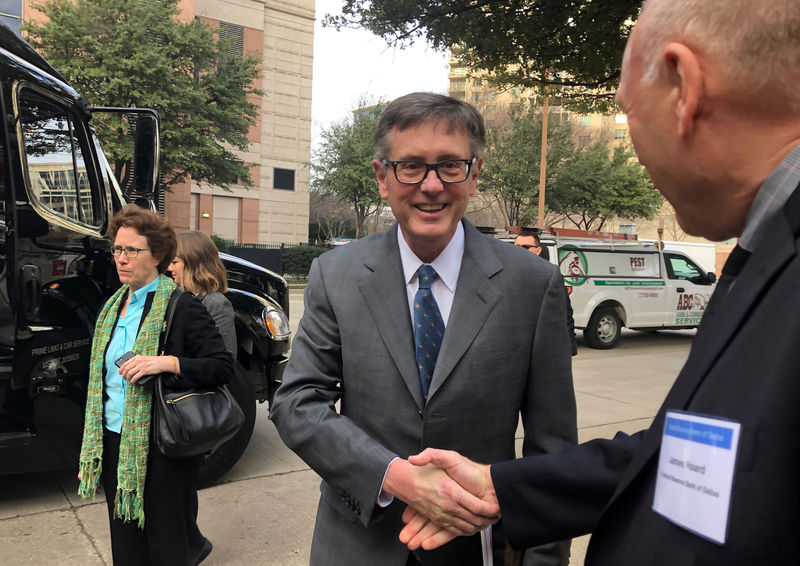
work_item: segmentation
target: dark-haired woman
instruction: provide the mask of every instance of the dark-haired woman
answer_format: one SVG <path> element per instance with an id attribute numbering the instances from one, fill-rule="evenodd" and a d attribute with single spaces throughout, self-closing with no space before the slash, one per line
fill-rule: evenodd
<path id="1" fill-rule="evenodd" d="M 142 377 L 164 373 L 171 374 L 165 384 L 179 389 L 188 385 L 211 386 L 226 383 L 233 377 L 233 362 L 213 321 L 204 307 L 191 294 L 183 294 L 178 301 L 170 332 L 161 354 L 159 346 L 167 306 L 175 286 L 174 282 L 163 274 L 176 252 L 175 231 L 156 213 L 128 204 L 111 220 L 109 235 L 117 270 L 122 286 L 107 302 L 98 317 L 92 348 L 84 434 L 80 460 L 80 495 L 85 498 L 93 497 L 101 480 L 106 494 L 114 566 L 152 565 L 189 566 L 199 563 L 210 551 L 210 544 L 199 549 L 190 542 L 195 523 L 196 495 L 194 488 L 199 458 L 169 459 L 162 455 L 151 440 L 152 381 L 140 385 Z M 118 367 L 115 362 L 128 351 L 136 354 Z"/>

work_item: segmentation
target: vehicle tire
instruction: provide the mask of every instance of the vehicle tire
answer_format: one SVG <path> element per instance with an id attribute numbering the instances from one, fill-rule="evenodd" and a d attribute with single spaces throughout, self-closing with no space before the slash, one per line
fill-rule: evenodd
<path id="1" fill-rule="evenodd" d="M 245 416 L 244 424 L 234 437 L 205 456 L 198 473 L 198 487 L 203 488 L 211 486 L 235 465 L 244 452 L 250 440 L 254 429 L 256 414 L 256 402 L 252 387 L 244 370 L 239 363 L 235 362 L 235 376 L 227 386 L 241 408 Z"/>
<path id="2" fill-rule="evenodd" d="M 588 325 L 583 332 L 585 341 L 590 348 L 601 349 L 610 349 L 614 347 L 620 336 L 622 327 L 622 323 L 620 318 L 612 307 L 600 307 L 595 310 L 590 319 Z"/>

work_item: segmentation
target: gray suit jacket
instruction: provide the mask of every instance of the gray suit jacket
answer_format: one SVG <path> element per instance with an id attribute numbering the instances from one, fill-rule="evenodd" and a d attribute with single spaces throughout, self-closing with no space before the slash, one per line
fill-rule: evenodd
<path id="1" fill-rule="evenodd" d="M 398 541 L 404 502 L 396 500 L 384 509 L 376 504 L 387 467 L 394 457 L 406 457 L 428 447 L 453 449 L 477 461 L 491 463 L 515 457 L 515 433 L 521 413 L 525 431 L 523 451 L 526 455 L 563 451 L 576 443 L 576 417 L 562 277 L 553 266 L 520 248 L 483 236 L 465 220 L 465 250 L 453 303 L 426 405 L 424 401 L 414 354 L 413 334 L 395 228 L 321 255 L 312 265 L 305 297 L 305 311 L 294 340 L 292 356 L 271 409 L 271 417 L 284 441 L 323 478 L 311 559 L 312 564 L 356 564 L 405 565 L 409 551 Z M 427 564 L 473 564 L 475 541 L 467 538 L 446 545 L 440 554 L 429 553 Z M 334 406 L 340 400 L 340 413 Z"/>

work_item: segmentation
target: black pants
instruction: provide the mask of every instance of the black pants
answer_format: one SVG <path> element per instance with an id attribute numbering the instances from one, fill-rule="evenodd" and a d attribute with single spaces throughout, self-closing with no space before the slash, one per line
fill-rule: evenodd
<path id="1" fill-rule="evenodd" d="M 196 485 L 199 457 L 180 459 L 166 459 L 151 442 L 149 452 L 144 496 L 145 530 L 140 529 L 137 522 L 126 522 L 114 517 L 114 501 L 117 485 L 117 470 L 120 442 L 120 434 L 105 430 L 103 440 L 103 457 L 102 480 L 106 496 L 110 527 L 113 562 L 114 566 L 190 566 L 202 547 L 204 539 L 196 524 L 198 506 Z"/>

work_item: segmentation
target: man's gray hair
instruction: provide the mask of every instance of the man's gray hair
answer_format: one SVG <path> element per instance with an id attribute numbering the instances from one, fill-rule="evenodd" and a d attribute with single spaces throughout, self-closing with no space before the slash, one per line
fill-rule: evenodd
<path id="1" fill-rule="evenodd" d="M 389 157 L 389 137 L 393 127 L 402 130 L 427 122 L 441 122 L 447 125 L 449 133 L 462 128 L 468 135 L 472 157 L 482 157 L 485 146 L 485 128 L 482 116 L 472 105 L 451 97 L 433 93 L 417 92 L 395 99 L 382 112 L 374 139 L 375 158 L 381 160 Z"/>
<path id="2" fill-rule="evenodd" d="M 644 25 L 637 38 L 645 66 L 644 81 L 651 81 L 656 78 L 660 67 L 658 56 L 660 50 L 671 41 L 681 42 L 707 55 L 717 62 L 728 83 L 735 86 L 741 97 L 769 111 L 800 112 L 800 6 L 800 0 L 646 0 L 643 7 Z"/>

